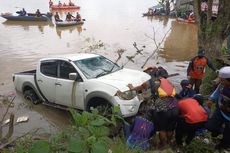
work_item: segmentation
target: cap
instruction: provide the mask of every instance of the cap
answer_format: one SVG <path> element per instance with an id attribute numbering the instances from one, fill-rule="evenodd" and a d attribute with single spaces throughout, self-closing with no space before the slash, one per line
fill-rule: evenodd
<path id="1" fill-rule="evenodd" d="M 198 56 L 204 56 L 205 52 L 204 54 L 204 49 L 201 49 L 201 47 L 198 51 Z"/>
<path id="2" fill-rule="evenodd" d="M 230 66 L 224 66 L 226 67 L 222 67 L 219 71 L 219 77 L 222 78 L 226 78 L 224 79 L 229 78 L 230 78 Z"/>
<path id="3" fill-rule="evenodd" d="M 189 85 L 189 81 L 187 80 L 182 80 L 180 83 L 181 86 L 188 86 Z"/>

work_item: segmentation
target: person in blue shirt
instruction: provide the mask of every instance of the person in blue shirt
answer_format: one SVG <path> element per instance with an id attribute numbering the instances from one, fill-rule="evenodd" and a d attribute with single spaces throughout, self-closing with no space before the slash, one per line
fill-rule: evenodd
<path id="1" fill-rule="evenodd" d="M 182 89 L 177 96 L 177 98 L 181 99 L 184 98 L 192 97 L 196 94 L 194 90 L 193 91 L 192 86 L 189 82 L 189 80 L 182 80 L 180 84 Z"/>
<path id="2" fill-rule="evenodd" d="M 207 105 L 211 106 L 212 102 L 216 102 L 216 107 L 214 112 L 212 116 L 208 121 L 206 126 L 209 131 L 211 131 L 213 137 L 217 137 L 219 134 L 223 134 L 223 136 L 219 144 L 217 144 L 215 148 L 220 150 L 223 149 L 229 149 L 230 147 L 230 66 L 226 66 L 222 68 L 221 68 L 219 72 L 219 75 L 220 83 L 216 89 L 211 95 L 206 103 Z"/>

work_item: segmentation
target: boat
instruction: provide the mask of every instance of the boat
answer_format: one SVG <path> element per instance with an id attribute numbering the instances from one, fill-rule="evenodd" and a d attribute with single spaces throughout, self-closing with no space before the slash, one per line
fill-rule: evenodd
<path id="1" fill-rule="evenodd" d="M 53 5 L 49 7 L 53 10 L 60 10 L 58 9 L 62 10 L 75 9 L 80 9 L 80 6 L 75 5 L 71 6 L 73 5 L 69 6 L 71 5 Z"/>
<path id="2" fill-rule="evenodd" d="M 59 27 L 65 27 L 69 26 L 80 25 L 84 24 L 84 21 L 64 21 L 62 22 L 55 22 L 56 26 Z"/>
<path id="3" fill-rule="evenodd" d="M 143 16 L 165 16 L 167 14 L 163 13 L 150 13 L 152 14 L 147 13 L 143 13 Z"/>
<path id="4" fill-rule="evenodd" d="M 49 12 L 45 14 L 43 12 L 41 17 L 37 17 L 36 14 L 32 13 L 29 13 L 25 16 L 15 15 L 11 13 L 7 13 L 1 14 L 1 18 L 2 17 L 8 20 L 15 21 L 40 21 L 44 22 L 51 21 L 52 13 L 49 13 Z"/>
<path id="5" fill-rule="evenodd" d="M 178 17 L 178 18 L 175 19 L 179 22 L 188 23 L 195 23 L 195 20 L 190 20 Z"/>

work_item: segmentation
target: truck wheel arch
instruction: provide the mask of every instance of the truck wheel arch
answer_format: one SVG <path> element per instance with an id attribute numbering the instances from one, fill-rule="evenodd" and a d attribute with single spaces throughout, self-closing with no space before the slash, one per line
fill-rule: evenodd
<path id="1" fill-rule="evenodd" d="M 22 91 L 23 94 L 25 99 L 27 99 L 31 101 L 35 104 L 38 104 L 40 102 L 41 98 L 40 99 L 38 92 L 37 94 L 36 90 L 31 83 L 27 82 L 23 84 Z"/>
<path id="2" fill-rule="evenodd" d="M 100 104 L 110 104 L 108 105 L 113 106 L 112 102 L 110 101 L 112 100 L 109 100 L 111 96 L 106 93 L 102 92 L 92 92 L 94 93 L 89 93 L 91 94 L 87 95 L 86 99 L 85 110 L 89 111 L 91 106 L 96 106 Z"/>

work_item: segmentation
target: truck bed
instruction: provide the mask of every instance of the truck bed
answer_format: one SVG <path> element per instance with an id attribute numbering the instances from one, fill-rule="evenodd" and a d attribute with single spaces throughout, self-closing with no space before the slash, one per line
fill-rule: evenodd
<path id="1" fill-rule="evenodd" d="M 15 75 L 32 75 L 36 74 L 36 69 L 32 70 L 26 71 L 15 73 Z"/>

